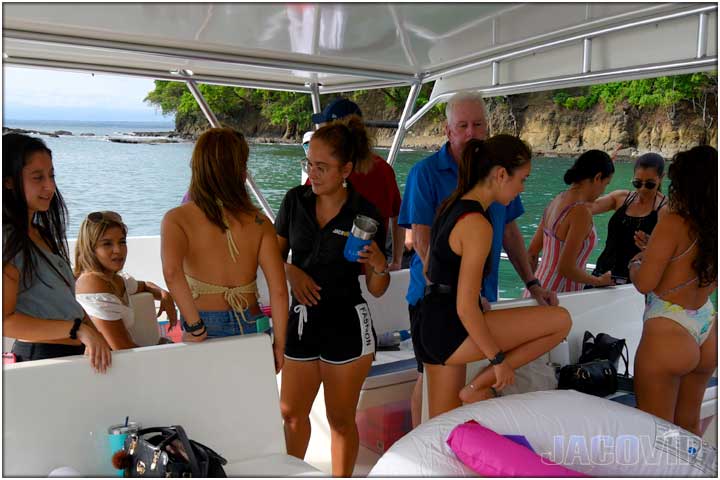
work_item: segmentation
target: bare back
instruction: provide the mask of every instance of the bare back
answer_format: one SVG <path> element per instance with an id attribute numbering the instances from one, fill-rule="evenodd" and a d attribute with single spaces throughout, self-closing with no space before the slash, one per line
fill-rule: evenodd
<path id="1" fill-rule="evenodd" d="M 666 222 L 670 224 L 673 234 L 674 242 L 668 245 L 668 251 L 672 250 L 671 258 L 668 262 L 654 291 L 665 300 L 689 309 L 697 309 L 706 303 L 709 296 L 716 288 L 716 284 L 700 287 L 696 281 L 690 283 L 686 287 L 675 289 L 692 279 L 697 277 L 696 271 L 691 267 L 698 253 L 696 239 L 691 236 L 687 222 L 677 214 L 670 214 Z"/>
<path id="2" fill-rule="evenodd" d="M 227 287 L 235 287 L 251 283 L 255 280 L 258 267 L 258 258 L 264 230 L 271 223 L 262 213 L 248 214 L 232 214 L 226 211 L 226 215 L 232 237 L 239 253 L 235 255 L 235 262 L 231 253 L 228 236 L 216 225 L 212 223 L 193 201 L 171 211 L 173 219 L 187 239 L 187 247 L 183 262 L 183 270 L 186 275 L 206 283 Z M 230 308 L 222 294 L 205 294 L 195 298 L 195 305 L 200 310 L 222 310 Z M 248 298 L 252 305 L 256 299 Z"/>

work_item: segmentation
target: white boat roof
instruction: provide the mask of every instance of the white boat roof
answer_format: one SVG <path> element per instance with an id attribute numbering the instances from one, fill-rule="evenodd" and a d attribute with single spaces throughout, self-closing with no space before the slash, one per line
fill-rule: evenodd
<path id="1" fill-rule="evenodd" d="M 682 72 L 717 69 L 717 3 L 467 3 L 448 4 L 376 3 L 372 4 L 308 3 L 243 4 L 239 3 L 6 3 L 3 7 L 4 64 L 133 75 L 172 80 L 194 79 L 199 82 L 309 92 L 311 84 L 318 84 L 321 93 L 401 85 L 437 80 L 433 97 L 465 88 L 476 88 L 495 95 Z"/>

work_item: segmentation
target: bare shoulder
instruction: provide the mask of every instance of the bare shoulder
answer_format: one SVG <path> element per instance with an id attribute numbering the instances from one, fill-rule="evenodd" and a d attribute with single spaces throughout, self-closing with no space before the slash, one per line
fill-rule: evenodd
<path id="1" fill-rule="evenodd" d="M 630 190 L 616 190 L 610 193 L 610 196 L 614 199 L 615 203 L 615 209 L 619 208 L 626 199 L 630 194 Z"/>
<path id="2" fill-rule="evenodd" d="M 194 203 L 190 202 L 171 209 L 166 212 L 163 218 L 162 223 L 166 225 L 172 225 L 181 227 L 191 221 L 197 213 L 202 213 Z"/>
<path id="3" fill-rule="evenodd" d="M 263 233 L 269 233 L 275 236 L 275 229 L 272 221 L 265 214 L 260 211 L 257 211 L 252 215 L 254 224 L 260 228 Z"/>
<path id="4" fill-rule="evenodd" d="M 183 216 L 183 212 L 185 205 L 182 205 L 171 209 L 167 211 L 163 217 L 163 222 L 177 222 Z"/>
<path id="5" fill-rule="evenodd" d="M 662 224 L 662 228 L 663 227 L 674 229 L 686 229 L 687 227 L 685 218 L 673 211 L 664 207 L 663 207 L 658 217 L 658 225 Z"/>
<path id="6" fill-rule="evenodd" d="M 19 271 L 16 266 L 10 263 L 7 263 L 3 268 L 3 276 L 7 277 L 12 281 L 18 282 L 20 276 Z"/>
<path id="7" fill-rule="evenodd" d="M 82 273 L 76 281 L 76 293 L 113 293 L 110 288 L 109 283 L 94 273 Z"/>
<path id="8" fill-rule="evenodd" d="M 479 212 L 471 212 L 459 218 L 454 227 L 459 230 L 461 234 L 476 235 L 481 235 L 489 231 L 492 232 L 492 225 L 485 216 Z"/>
<path id="9" fill-rule="evenodd" d="M 592 213 L 591 208 L 592 204 L 588 203 L 581 203 L 570 208 L 567 215 L 567 219 L 576 222 L 581 222 L 592 223 Z"/>

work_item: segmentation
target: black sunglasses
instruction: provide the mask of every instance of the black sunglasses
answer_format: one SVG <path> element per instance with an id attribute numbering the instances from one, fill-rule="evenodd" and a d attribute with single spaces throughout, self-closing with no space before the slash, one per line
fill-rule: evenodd
<path id="1" fill-rule="evenodd" d="M 110 211 L 98 211 L 94 212 L 91 212 L 87 217 L 88 220 L 93 223 L 112 222 L 123 224 L 121 216 L 118 213 Z"/>
<path id="2" fill-rule="evenodd" d="M 643 188 L 643 184 L 647 189 L 651 190 L 655 188 L 658 184 L 656 181 L 652 180 L 648 180 L 644 181 L 640 180 L 634 180 L 630 183 L 637 189 Z"/>

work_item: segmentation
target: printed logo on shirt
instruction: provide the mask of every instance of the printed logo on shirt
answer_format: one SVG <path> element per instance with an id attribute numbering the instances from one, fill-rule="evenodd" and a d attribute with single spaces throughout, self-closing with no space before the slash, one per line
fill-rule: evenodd
<path id="1" fill-rule="evenodd" d="M 349 237 L 349 231 L 345 231 L 340 229 L 334 229 L 332 233 L 345 237 Z"/>
<path id="2" fill-rule="evenodd" d="M 360 323 L 360 328 L 363 345 L 361 356 L 370 353 L 374 353 L 375 349 L 375 340 L 372 331 L 372 321 L 369 308 L 366 302 L 355 306 Z"/>

